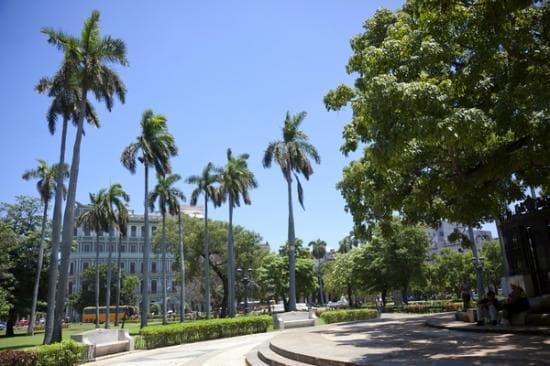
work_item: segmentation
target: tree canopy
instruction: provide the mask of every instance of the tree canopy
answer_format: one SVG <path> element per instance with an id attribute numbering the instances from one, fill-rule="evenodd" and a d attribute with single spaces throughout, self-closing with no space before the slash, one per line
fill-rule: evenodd
<path id="1" fill-rule="evenodd" d="M 353 118 L 343 131 L 344 143 L 341 150 L 347 154 L 364 146 L 362 156 L 348 165 L 338 186 L 347 202 L 357 228 L 363 232 L 376 220 L 389 218 L 396 209 L 408 220 L 433 224 L 442 219 L 472 225 L 498 217 L 507 203 L 521 199 L 527 186 L 539 186 L 547 189 L 550 184 L 550 124 L 549 120 L 550 80 L 550 3 L 541 1 L 491 2 L 475 1 L 440 1 L 410 0 L 398 11 L 382 9 L 364 23 L 364 32 L 351 39 L 352 53 L 346 71 L 357 76 L 353 86 L 341 85 L 326 95 L 324 101 L 328 110 L 338 110 L 347 105 L 351 106 Z"/>

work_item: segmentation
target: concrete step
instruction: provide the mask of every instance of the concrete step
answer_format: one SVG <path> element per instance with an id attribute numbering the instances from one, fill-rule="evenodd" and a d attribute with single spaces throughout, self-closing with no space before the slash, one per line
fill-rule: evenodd
<path id="1" fill-rule="evenodd" d="M 269 344 L 270 350 L 281 357 L 294 362 L 298 362 L 298 365 L 335 366 L 355 366 L 362 363 L 355 363 L 349 360 L 346 353 L 333 347 L 333 345 L 323 339 L 319 334 L 311 333 L 293 333 L 292 337 L 284 336 L 286 337 L 278 336 L 272 339 Z"/>
<path id="2" fill-rule="evenodd" d="M 245 356 L 245 361 L 247 366 L 312 366 L 312 364 L 305 363 L 290 359 L 284 357 L 279 354 L 274 352 L 270 347 L 269 342 L 266 342 L 256 348 L 250 352 Z"/>

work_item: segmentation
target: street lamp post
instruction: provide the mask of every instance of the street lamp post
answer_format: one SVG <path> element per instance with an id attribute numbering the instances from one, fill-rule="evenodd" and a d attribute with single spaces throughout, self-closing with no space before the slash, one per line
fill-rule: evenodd
<path id="1" fill-rule="evenodd" d="M 482 273 L 483 263 L 483 258 L 479 257 L 476 244 L 473 229 L 471 226 L 468 229 L 469 233 L 469 237 L 472 244 L 472 251 L 473 255 L 472 260 L 476 273 L 476 284 L 478 296 L 478 299 L 481 299 L 484 294 L 483 277 Z"/>
<path id="2" fill-rule="evenodd" d="M 248 270 L 244 270 L 240 268 L 237 268 L 238 273 L 242 275 L 241 281 L 244 287 L 244 311 L 246 315 L 248 312 L 248 287 L 251 282 L 252 267 L 247 269 Z"/>

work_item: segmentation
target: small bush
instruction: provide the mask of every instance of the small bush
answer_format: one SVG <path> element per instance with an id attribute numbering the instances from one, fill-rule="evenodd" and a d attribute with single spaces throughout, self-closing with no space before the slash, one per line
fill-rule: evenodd
<path id="1" fill-rule="evenodd" d="M 37 356 L 34 352 L 21 351 L 17 351 L 7 350 L 0 352 L 0 365 L 5 366 L 35 366 L 37 361 Z"/>
<path id="2" fill-rule="evenodd" d="M 271 322 L 271 317 L 267 316 L 248 316 L 246 317 L 219 319 L 203 320 L 165 325 L 153 326 L 147 326 L 140 331 L 140 335 L 143 343 L 143 348 L 148 349 L 201 341 L 220 338 L 231 337 L 241 335 L 266 332 Z"/>
<path id="3" fill-rule="evenodd" d="M 61 342 L 48 345 L 36 346 L 33 350 L 37 356 L 37 366 L 72 366 L 78 364 L 81 359 L 83 354 L 87 349 L 86 345 L 70 340 L 65 340 Z"/>
<path id="4" fill-rule="evenodd" d="M 334 310 L 326 311 L 322 312 L 320 316 L 322 320 L 326 323 L 332 323 L 349 321 L 360 320 L 366 320 L 373 319 L 377 317 L 377 313 L 375 310 L 365 309 L 358 309 L 354 310 Z"/>

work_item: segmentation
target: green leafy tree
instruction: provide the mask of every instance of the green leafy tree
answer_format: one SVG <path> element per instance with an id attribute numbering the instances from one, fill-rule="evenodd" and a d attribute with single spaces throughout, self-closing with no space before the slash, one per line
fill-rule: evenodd
<path id="1" fill-rule="evenodd" d="M 303 198 L 303 189 L 299 180 L 298 175 L 302 174 L 308 181 L 313 171 L 310 158 L 318 164 L 320 164 L 320 157 L 314 146 L 309 142 L 309 138 L 303 131 L 299 129 L 300 125 L 306 116 L 306 112 L 301 112 L 296 115 L 292 116 L 287 112 L 282 131 L 284 139 L 269 143 L 263 158 L 263 167 L 270 168 L 274 160 L 279 166 L 287 183 L 288 191 L 288 198 L 289 218 L 288 222 L 289 266 L 289 307 L 291 311 L 296 311 L 296 277 L 295 232 L 292 199 L 292 175 L 296 179 L 299 202 L 304 209 Z"/>
<path id="2" fill-rule="evenodd" d="M 483 277 L 486 282 L 485 284 L 491 287 L 496 291 L 500 287 L 501 279 L 504 276 L 503 259 L 500 245 L 498 240 L 493 240 L 484 242 L 481 248 L 481 255 L 484 259 L 483 272 Z"/>
<path id="3" fill-rule="evenodd" d="M 204 271 L 204 304 L 207 318 L 210 318 L 211 314 L 210 288 L 209 263 L 210 259 L 209 250 L 208 214 L 208 203 L 211 199 L 215 205 L 218 205 L 219 199 L 219 195 L 214 184 L 218 181 L 218 177 L 221 171 L 210 162 L 209 162 L 202 172 L 200 176 L 197 175 L 191 176 L 186 179 L 186 183 L 196 185 L 196 188 L 193 190 L 190 201 L 191 205 L 196 205 L 201 194 L 204 195 Z"/>
<path id="4" fill-rule="evenodd" d="M 158 201 L 158 205 L 162 218 L 162 235 L 161 244 L 162 266 L 162 284 L 163 292 L 162 315 L 162 320 L 163 324 L 167 324 L 167 269 L 166 256 L 167 252 L 166 233 L 166 214 L 168 213 L 175 216 L 180 214 L 180 201 L 183 201 L 185 198 L 184 194 L 177 188 L 172 186 L 182 178 L 176 174 L 172 174 L 167 176 L 157 175 L 157 184 L 149 196 L 149 205 L 151 210 L 153 211 L 155 206 L 155 202 Z"/>
<path id="5" fill-rule="evenodd" d="M 453 296 L 460 297 L 461 285 L 463 282 L 471 284 L 475 283 L 475 278 L 471 252 L 468 251 L 463 253 L 444 247 L 438 255 L 433 256 L 429 270 L 429 274 L 430 280 L 435 290 L 443 294 L 443 296 Z"/>
<path id="6" fill-rule="evenodd" d="M 48 216 L 48 206 L 53 196 L 56 189 L 56 178 L 58 174 L 57 169 L 63 170 L 62 175 L 68 178 L 68 173 L 66 167 L 61 168 L 57 165 L 49 166 L 46 161 L 42 159 L 38 159 L 39 167 L 25 172 L 21 178 L 28 180 L 34 178 L 38 178 L 37 187 L 44 209 L 42 218 L 41 231 L 38 255 L 38 260 L 36 272 L 36 278 L 33 290 L 32 299 L 32 303 L 30 321 L 27 330 L 27 335 L 34 335 L 34 325 L 36 318 L 36 309 L 38 298 L 38 293 L 40 282 L 40 277 L 42 270 L 45 244 L 46 228 Z M 63 186 L 61 190 L 65 190 Z"/>
<path id="7" fill-rule="evenodd" d="M 16 320 L 20 317 L 26 317 L 31 312 L 32 302 L 32 294 L 36 278 L 36 271 L 39 253 L 39 243 L 41 235 L 42 207 L 40 199 L 22 196 L 17 196 L 15 203 L 0 203 L 0 210 L 0 256 L 1 262 L 0 285 L 7 293 L 10 308 L 7 315 L 6 336 L 14 336 L 14 327 Z M 44 298 L 45 284 L 41 283 L 39 287 L 38 300 L 38 306 Z M 46 279 L 43 275 L 47 270 L 49 263 L 44 261 L 40 279 Z"/>
<path id="8" fill-rule="evenodd" d="M 71 119 L 75 124 L 78 119 L 78 108 L 80 104 L 81 93 L 76 73 L 71 62 L 64 62 L 59 71 L 51 78 L 42 78 L 35 87 L 36 91 L 42 94 L 47 94 L 52 100 L 46 116 L 49 132 L 53 135 L 56 129 L 57 117 L 61 116 L 63 121 L 62 126 L 59 161 L 57 166 L 65 166 L 65 154 L 68 123 Z M 58 273 L 58 257 L 61 233 L 62 203 L 65 192 L 56 189 L 54 204 L 52 228 L 52 249 L 50 255 L 50 264 L 49 274 L 46 326 L 46 336 L 50 338 L 53 330 L 56 288 Z M 92 104 L 86 101 L 86 118 L 89 124 L 98 129 L 99 121 Z M 62 186 L 65 178 L 63 172 L 59 169 L 56 179 L 56 186 Z"/>
<path id="9" fill-rule="evenodd" d="M 144 244 L 143 263 L 144 267 L 142 293 L 141 316 L 141 327 L 147 326 L 147 316 L 149 313 L 149 288 L 151 275 L 150 272 L 150 257 L 151 245 L 149 235 L 149 219 L 148 212 L 149 207 L 148 198 L 149 194 L 148 181 L 149 167 L 153 166 L 158 174 L 163 175 L 171 173 L 170 157 L 177 155 L 177 149 L 174 137 L 169 132 L 166 125 L 167 121 L 165 117 L 161 115 L 155 115 L 150 108 L 143 113 L 140 125 L 141 129 L 141 133 L 136 140 L 125 148 L 121 156 L 121 161 L 124 167 L 134 174 L 136 170 L 136 159 L 144 165 L 145 182 L 144 187 Z M 137 157 L 139 152 L 141 152 L 141 156 Z"/>
<path id="10" fill-rule="evenodd" d="M 357 249 L 344 253 L 338 253 L 336 254 L 333 262 L 328 265 L 325 274 L 325 281 L 328 291 L 334 295 L 340 296 L 345 293 L 348 298 L 350 306 L 353 306 L 353 296 L 359 287 L 359 278 L 356 274 L 355 270 L 356 264 Z"/>
<path id="11" fill-rule="evenodd" d="M 81 291 L 72 295 L 72 305 L 75 310 L 81 314 L 84 307 L 89 306 L 95 302 L 95 288 L 96 274 L 97 270 L 95 266 L 91 266 L 82 272 L 82 282 Z M 121 302 L 125 305 L 137 305 L 137 295 L 140 281 L 138 277 L 136 276 L 123 273 L 121 281 L 122 285 L 121 292 Z M 100 281 L 100 299 L 106 299 L 106 295 L 108 288 L 107 278 L 108 266 L 104 264 L 99 265 Z M 115 284 L 111 283 L 109 303 L 114 303 L 116 295 Z M 107 306 L 107 301 L 100 303 L 101 306 Z M 112 270 L 116 270 L 113 265 Z"/>
<path id="12" fill-rule="evenodd" d="M 68 280 L 68 271 L 75 218 L 75 204 L 78 176 L 80 164 L 80 152 L 83 133 L 83 124 L 87 110 L 88 93 L 94 93 L 97 99 L 104 101 L 108 110 L 112 109 L 115 95 L 124 103 L 126 90 L 121 78 L 109 66 L 113 64 L 127 65 L 125 42 L 111 37 L 101 37 L 99 30 L 99 11 L 93 11 L 91 16 L 86 20 L 80 38 L 74 37 L 50 28 L 43 28 L 42 32 L 48 36 L 48 42 L 59 48 L 64 53 L 65 59 L 64 64 L 69 65 L 77 80 L 81 94 L 78 110 L 77 130 L 73 150 L 67 199 L 63 222 L 62 243 L 62 252 L 60 268 L 60 277 L 57 289 L 53 332 L 50 338 L 48 333 L 45 337 L 46 343 L 62 341 L 62 320 L 65 308 L 66 289 Z"/>
<path id="13" fill-rule="evenodd" d="M 229 294 L 228 299 L 228 313 L 230 317 L 236 316 L 235 281 L 235 257 L 233 227 L 233 211 L 236 206 L 240 206 L 241 196 L 243 202 L 248 205 L 252 203 L 251 202 L 248 190 L 257 187 L 257 182 L 253 174 L 249 169 L 247 165 L 248 154 L 244 154 L 234 157 L 230 148 L 227 151 L 227 163 L 219 175 L 219 191 L 221 199 L 228 202 L 229 212 L 229 221 L 227 239 L 228 263 L 227 273 Z"/>
<path id="14" fill-rule="evenodd" d="M 96 238 L 95 275 L 96 273 L 95 290 L 96 321 L 95 322 L 96 328 L 99 328 L 100 285 L 99 246 L 99 239 L 102 232 L 109 232 L 109 208 L 106 204 L 107 200 L 106 196 L 108 192 L 104 189 L 102 189 L 95 194 L 91 193 L 89 195 L 90 203 L 79 216 L 77 219 L 78 225 L 95 232 Z"/>
<path id="15" fill-rule="evenodd" d="M 106 192 L 104 199 L 103 205 L 105 205 L 107 217 L 107 221 L 110 230 L 114 230 L 115 227 L 127 231 L 127 226 L 128 214 L 126 204 L 129 200 L 129 196 L 123 189 L 120 183 L 115 183 L 110 186 Z M 105 327 L 107 330 L 110 326 L 110 315 L 111 295 L 110 293 L 112 277 L 112 250 L 111 237 L 110 235 L 109 244 L 107 266 L 106 304 L 106 316 Z M 120 264 L 119 262 L 117 272 L 120 273 Z M 119 235 L 119 246 L 120 244 L 120 237 Z"/>
<path id="16" fill-rule="evenodd" d="M 432 224 L 442 219 L 474 226 L 479 222 L 497 219 L 507 203 L 523 198 L 527 186 L 549 187 L 548 170 L 550 166 L 549 88 L 548 84 L 550 49 L 550 37 L 547 26 L 550 15 L 549 1 L 491 2 L 474 1 L 434 2 L 412 0 L 396 11 L 382 9 L 364 23 L 364 32 L 351 39 L 352 54 L 346 68 L 347 72 L 356 76 L 353 86 L 342 85 L 328 92 L 323 101 L 329 110 L 339 110 L 349 104 L 354 116 L 343 132 L 344 140 L 342 151 L 346 154 L 363 147 L 363 154 L 344 169 L 344 177 L 338 185 L 354 218 L 356 229 L 364 231 L 379 219 L 389 219 L 394 211 L 402 212 L 408 221 Z"/>
<path id="17" fill-rule="evenodd" d="M 325 304 L 325 300 L 323 294 L 323 283 L 321 273 L 321 259 L 325 258 L 326 252 L 326 246 L 327 246 L 326 242 L 320 239 L 314 240 L 316 241 L 311 241 L 308 245 L 311 249 L 312 254 L 314 258 L 318 260 L 317 267 L 317 274 L 319 285 L 319 300 L 321 304 Z"/>

